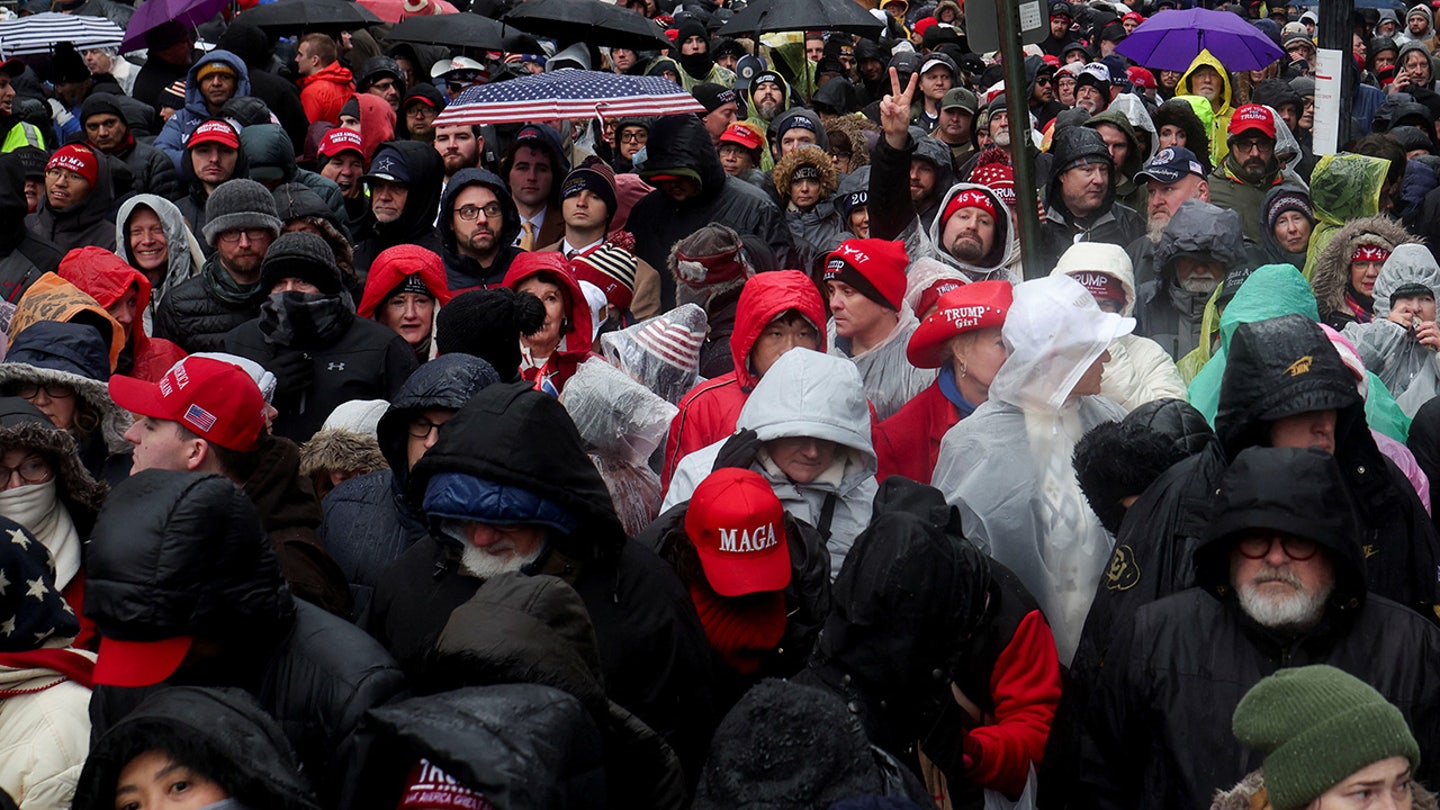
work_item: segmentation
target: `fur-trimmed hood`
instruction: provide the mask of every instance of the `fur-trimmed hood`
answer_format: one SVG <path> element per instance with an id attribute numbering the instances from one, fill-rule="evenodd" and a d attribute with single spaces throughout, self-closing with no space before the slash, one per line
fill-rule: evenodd
<path id="1" fill-rule="evenodd" d="M 796 170 L 803 166 L 814 167 L 819 171 L 821 188 L 820 199 L 825 199 L 834 194 L 838 185 L 838 173 L 834 166 L 834 162 L 826 151 L 816 148 L 803 148 L 790 153 L 780 160 L 772 171 L 772 177 L 777 191 L 787 202 L 792 177 Z"/>
<path id="2" fill-rule="evenodd" d="M 389 468 L 376 437 L 341 428 L 328 428 L 318 431 L 300 450 L 299 470 L 302 476 L 311 476 L 317 472 L 330 470 L 356 473 L 360 475 Z"/>
<path id="3" fill-rule="evenodd" d="M 1245 776 L 1239 783 L 1229 790 L 1217 790 L 1209 810 L 1272 810 L 1270 802 L 1261 794 L 1264 789 L 1263 769 L 1258 769 Z M 1436 795 L 1417 783 L 1413 783 L 1413 795 L 1412 810 L 1440 810 Z"/>
<path id="4" fill-rule="evenodd" d="M 56 476 L 61 501 L 65 506 L 81 538 L 88 538 L 98 513 L 103 506 L 108 489 L 107 485 L 94 479 L 82 463 L 74 438 L 66 431 L 56 428 L 34 406 L 18 398 L 0 398 L 0 447 L 33 449 L 48 457 Z"/>
<path id="5" fill-rule="evenodd" d="M 1325 314 L 1343 309 L 1346 290 L 1350 279 L 1350 257 L 1356 247 L 1362 244 L 1377 244 L 1389 250 L 1400 244 L 1414 243 L 1419 240 L 1409 234 L 1399 222 L 1386 216 L 1380 215 L 1355 219 L 1345 224 L 1325 246 L 1318 257 L 1311 284 L 1322 318 Z"/>
<path id="6" fill-rule="evenodd" d="M 869 145 L 864 135 L 865 125 L 869 121 L 861 116 L 855 115 L 841 115 L 833 118 L 826 123 L 827 136 L 837 131 L 845 136 L 852 148 L 850 163 L 852 175 L 859 167 L 869 165 L 870 151 Z"/>

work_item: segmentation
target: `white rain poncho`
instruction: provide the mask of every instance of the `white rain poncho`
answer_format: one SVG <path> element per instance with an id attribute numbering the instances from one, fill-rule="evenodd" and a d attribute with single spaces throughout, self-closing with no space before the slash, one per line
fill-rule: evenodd
<path id="1" fill-rule="evenodd" d="M 593 359 L 579 365 L 563 390 L 560 401 L 566 408 L 609 491 L 617 513 L 628 535 L 635 536 L 658 516 L 661 493 L 660 478 L 646 463 L 662 440 L 677 409 L 613 366 Z"/>
<path id="2" fill-rule="evenodd" d="M 708 332 L 708 320 L 703 308 L 695 304 L 687 304 L 624 329 L 602 335 L 600 340 L 604 356 L 616 366 L 629 374 L 667 402 L 675 405 L 699 380 L 700 352 Z"/>
<path id="3" fill-rule="evenodd" d="M 1420 407 L 1440 392 L 1440 355 L 1420 344 L 1413 334 L 1413 330 L 1388 320 L 1392 295 L 1403 286 L 1417 284 L 1428 288 L 1440 301 L 1440 269 L 1429 249 L 1417 244 L 1397 245 L 1386 261 L 1376 279 L 1374 289 L 1374 320 L 1367 324 L 1348 324 L 1343 333 L 1356 347 L 1366 368 L 1377 375 L 1385 384 L 1407 416 L 1413 417 Z"/>
<path id="4" fill-rule="evenodd" d="M 1086 289 L 1068 276 L 1055 276 L 1019 284 L 1002 332 L 1009 355 L 990 386 L 990 399 L 948 431 L 941 443 L 933 484 L 961 511 L 966 536 L 1014 572 L 1036 598 L 1054 631 L 1061 662 L 1069 666 L 1113 540 L 1089 507 L 1077 483 L 1071 460 L 1076 442 L 1098 423 L 1123 419 L 1124 409 L 1100 396 L 1070 397 L 1070 392 L 1115 338 L 1134 330 L 1135 320 L 1101 312 Z"/>
<path id="5" fill-rule="evenodd" d="M 819 529 L 830 553 L 832 579 L 837 575 L 856 536 L 868 525 L 877 488 L 875 477 L 877 462 L 871 439 L 870 416 L 858 370 L 849 360 L 806 350 L 791 350 L 778 358 L 753 390 L 737 418 L 737 430 L 754 429 L 761 441 L 790 437 L 808 437 L 832 441 L 840 446 L 834 465 L 813 482 L 797 485 L 776 467 L 762 448 L 750 468 L 766 478 L 788 514 Z M 711 473 L 718 453 L 728 439 L 711 444 L 683 458 L 677 467 L 660 511 L 689 500 L 696 487 Z M 827 500 L 832 502 L 828 527 L 824 518 Z"/>
<path id="6" fill-rule="evenodd" d="M 879 420 L 887 419 L 918 394 L 933 383 L 938 373 L 936 369 L 920 369 L 909 363 L 907 348 L 910 338 L 919 326 L 919 321 L 908 305 L 903 304 L 895 328 L 877 345 L 858 355 L 849 354 L 850 340 L 836 336 L 834 319 L 830 321 L 826 332 L 831 355 L 849 359 L 860 372 L 866 396 L 874 407 Z"/>

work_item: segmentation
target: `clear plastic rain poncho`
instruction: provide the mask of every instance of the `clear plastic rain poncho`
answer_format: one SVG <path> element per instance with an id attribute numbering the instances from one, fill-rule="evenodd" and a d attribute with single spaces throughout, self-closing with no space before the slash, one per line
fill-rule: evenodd
<path id="1" fill-rule="evenodd" d="M 708 321 L 704 309 L 696 304 L 687 304 L 622 330 L 605 334 L 601 338 L 603 353 L 609 360 L 667 402 L 675 405 L 699 380 L 700 353 L 708 332 Z"/>
<path id="2" fill-rule="evenodd" d="M 563 390 L 560 401 L 566 408 L 609 491 L 618 515 L 628 535 L 635 536 L 658 516 L 662 493 L 659 477 L 646 463 L 662 440 L 678 409 L 647 389 L 624 372 L 602 361 L 592 359 L 579 365 Z"/>
<path id="3" fill-rule="evenodd" d="M 990 399 L 949 431 L 942 441 L 933 482 L 961 511 L 966 536 L 1014 572 L 1036 598 L 1054 631 L 1061 662 L 1069 666 L 1113 541 L 1089 507 L 1077 483 L 1072 464 L 1074 446 L 1086 432 L 1101 422 L 1122 420 L 1126 412 L 1114 402 L 1098 396 L 1071 397 L 1071 391 L 1115 338 L 1133 331 L 1135 320 L 1102 312 L 1084 287 L 1068 276 L 1056 276 L 1019 284 L 1002 332 L 1009 356 L 991 384 Z"/>
<path id="4" fill-rule="evenodd" d="M 1310 185 L 1311 199 L 1316 222 L 1309 244 L 1308 254 L 1303 274 L 1307 280 L 1314 279 L 1316 265 L 1325 247 L 1345 223 L 1351 220 L 1379 214 L 1380 196 L 1389 167 L 1389 161 L 1381 158 L 1345 153 L 1320 157 L 1312 172 Z"/>
<path id="5" fill-rule="evenodd" d="M 1343 333 L 1356 347 L 1366 367 L 1379 376 L 1407 416 L 1413 417 L 1419 408 L 1440 392 L 1440 355 L 1421 344 L 1415 336 L 1413 328 L 1388 320 L 1393 294 L 1405 285 L 1421 285 L 1440 300 L 1440 268 L 1428 248 L 1418 244 L 1397 245 L 1374 282 L 1374 319 L 1370 324 L 1348 324 Z"/>

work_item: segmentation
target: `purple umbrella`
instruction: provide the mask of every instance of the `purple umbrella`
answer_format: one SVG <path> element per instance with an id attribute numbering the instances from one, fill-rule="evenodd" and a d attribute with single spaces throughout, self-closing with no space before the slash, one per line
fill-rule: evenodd
<path id="1" fill-rule="evenodd" d="M 1202 50 L 1207 50 L 1230 71 L 1259 70 L 1284 57 L 1285 53 L 1262 32 L 1236 14 L 1197 8 L 1182 10 L 1166 10 L 1160 12 L 1139 26 L 1115 48 L 1117 52 L 1147 68 L 1177 71 L 1185 71 Z"/>
<path id="2" fill-rule="evenodd" d="M 229 4 L 231 0 L 145 0 L 134 13 L 126 29 L 125 37 L 120 46 L 121 54 L 146 47 L 145 40 L 146 34 L 168 22 L 176 22 L 188 28 L 192 28 L 211 19 Z"/>

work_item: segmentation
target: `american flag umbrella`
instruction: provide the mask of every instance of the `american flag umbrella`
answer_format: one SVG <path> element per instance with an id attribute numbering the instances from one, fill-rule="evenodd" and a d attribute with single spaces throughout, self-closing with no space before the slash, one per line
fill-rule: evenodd
<path id="1" fill-rule="evenodd" d="M 119 46 L 124 37 L 124 31 L 112 21 L 102 17 L 45 12 L 0 23 L 0 58 L 8 59 L 13 56 L 45 54 L 51 53 L 55 44 L 69 41 L 78 49 Z"/>
<path id="2" fill-rule="evenodd" d="M 679 86 L 661 77 L 642 77 L 581 70 L 560 70 L 465 89 L 435 120 L 435 126 L 536 122 L 570 118 L 642 116 L 654 116 L 704 112 L 703 106 Z"/>

